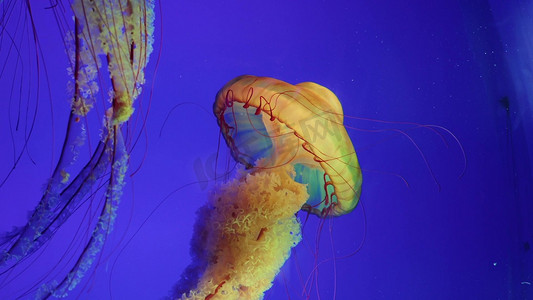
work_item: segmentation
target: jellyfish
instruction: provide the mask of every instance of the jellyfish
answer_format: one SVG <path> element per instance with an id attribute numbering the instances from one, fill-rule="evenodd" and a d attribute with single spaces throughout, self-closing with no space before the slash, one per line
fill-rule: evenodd
<path id="1" fill-rule="evenodd" d="M 154 15 L 153 1 L 135 0 L 95 1 L 76 0 L 69 3 L 73 13 L 72 23 L 62 15 L 62 3 L 52 1 L 52 7 L 59 27 L 62 32 L 69 63 L 68 72 L 73 79 L 68 86 L 71 100 L 68 122 L 62 148 L 52 173 L 46 184 L 41 198 L 25 225 L 2 236 L 0 247 L 0 275 L 9 276 L 11 270 L 46 244 L 54 234 L 81 205 L 98 190 L 103 189 L 104 202 L 92 225 L 92 232 L 83 246 L 81 253 L 64 277 L 44 284 L 36 292 L 36 298 L 64 297 L 76 286 L 91 267 L 113 227 L 128 167 L 129 151 L 127 141 L 123 134 L 124 128 L 131 130 L 127 122 L 134 111 L 134 103 L 141 93 L 145 81 L 144 72 L 153 49 Z M 80 152 L 87 142 L 87 131 L 91 121 L 87 118 L 91 113 L 101 117 L 100 138 L 87 161 L 83 163 Z M 25 4 L 29 16 L 32 18 L 30 3 L 28 0 Z M 38 48 L 38 38 L 34 27 L 34 39 Z M 9 180 L 9 174 L 3 179 L 2 184 Z M 104 108 L 104 113 L 100 111 L 94 107 Z"/>
<path id="2" fill-rule="evenodd" d="M 322 218 L 341 216 L 350 213 L 357 205 L 361 192 L 362 175 L 355 150 L 343 124 L 343 111 L 339 99 L 328 89 L 311 81 L 293 85 L 273 78 L 244 75 L 231 80 L 218 92 L 213 108 L 221 132 L 233 158 L 241 166 L 233 178 L 218 186 L 211 193 L 206 204 L 198 210 L 191 247 L 192 262 L 182 274 L 174 290 L 174 297 L 181 299 L 261 299 L 290 254 L 290 250 L 302 240 L 301 225 L 295 214 L 301 210 Z"/>

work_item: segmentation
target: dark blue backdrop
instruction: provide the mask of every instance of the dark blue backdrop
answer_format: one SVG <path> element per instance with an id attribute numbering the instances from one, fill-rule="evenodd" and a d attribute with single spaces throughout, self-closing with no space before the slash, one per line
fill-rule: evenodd
<path id="1" fill-rule="evenodd" d="M 361 299 L 532 299 L 533 266 L 530 246 L 533 242 L 532 141 L 533 61 L 533 1 L 464 1 L 161 1 L 162 15 L 157 5 L 157 45 L 162 37 L 161 60 L 154 81 L 154 66 L 159 45 L 152 57 L 143 103 L 148 103 L 149 93 L 153 92 L 146 132 L 132 153 L 131 172 L 144 160 L 143 168 L 127 181 L 116 225 L 97 269 L 90 272 L 83 284 L 70 295 L 86 299 L 107 299 L 111 294 L 117 299 L 151 299 L 165 296 L 189 262 L 188 248 L 196 209 L 203 204 L 213 183 L 193 184 L 166 196 L 186 183 L 211 178 L 219 131 L 210 107 L 219 88 L 235 76 L 245 74 L 274 77 L 291 83 L 314 81 L 331 89 L 341 100 L 346 115 L 381 120 L 404 121 L 445 126 L 460 140 L 468 159 L 464 175 L 459 178 L 464 166 L 462 154 L 452 137 L 443 132 L 447 145 L 437 134 L 425 128 L 411 129 L 402 125 L 350 120 L 350 133 L 364 173 L 362 203 L 352 214 L 326 222 L 320 240 L 319 275 L 308 295 L 313 299 Z M 55 159 L 63 138 L 69 106 L 66 90 L 67 62 L 51 10 L 36 0 L 32 7 L 43 56 L 39 64 L 47 66 L 50 93 L 43 76 L 35 129 L 20 164 L 0 191 L 0 219 L 2 231 L 24 224 L 28 212 L 36 205 Z M 0 299 L 11 299 L 29 289 L 44 276 L 49 279 L 66 271 L 76 248 L 64 255 L 77 229 L 87 237 L 85 213 L 95 214 L 95 205 L 82 207 L 42 250 L 14 272 L 0 278 Z M 302 299 L 302 285 L 315 265 L 313 257 L 318 220 L 311 216 L 305 228 L 304 239 L 284 268 L 266 299 Z M 17 109 L 9 107 L 14 70 L 5 70 L 0 82 L 1 176 L 6 175 L 14 161 L 9 126 Z M 388 132 L 374 133 L 357 129 L 405 128 L 427 158 L 441 190 L 434 181 L 418 150 L 405 136 Z M 346 259 L 330 260 L 356 251 L 366 230 L 366 238 L 362 250 Z M 32 91 L 30 99 L 37 94 L 34 81 L 23 85 Z M 509 98 L 509 112 L 500 101 L 504 96 Z M 99 138 L 97 129 L 90 133 L 93 144 Z M 62 267 L 49 271 L 60 260 Z M 408 180 L 408 188 L 398 176 Z"/>

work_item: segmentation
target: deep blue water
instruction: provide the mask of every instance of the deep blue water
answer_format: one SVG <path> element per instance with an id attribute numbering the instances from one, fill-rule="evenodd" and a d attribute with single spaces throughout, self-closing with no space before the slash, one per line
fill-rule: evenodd
<path id="1" fill-rule="evenodd" d="M 211 109 L 216 92 L 229 80 L 243 74 L 274 77 L 294 84 L 309 80 L 330 88 L 341 100 L 345 115 L 371 120 L 353 119 L 346 120 L 363 172 L 362 202 L 351 214 L 326 221 L 318 239 L 319 220 L 311 215 L 304 229 L 304 238 L 284 267 L 265 299 L 305 299 L 303 284 L 319 261 L 318 276 L 307 289 L 309 299 L 434 299 L 533 299 L 533 168 L 533 1 L 290 1 L 162 1 L 156 7 L 156 51 L 152 54 L 142 104 L 133 117 L 144 114 L 151 95 L 151 105 L 145 131 L 131 153 L 130 174 L 143 162 L 140 170 L 127 180 L 115 229 L 110 235 L 98 266 L 70 296 L 76 299 L 158 299 L 167 295 L 190 260 L 188 246 L 197 209 L 203 204 L 213 185 L 213 162 L 218 148 L 219 130 Z M 8 31 L 14 36 L 26 34 L 20 43 L 25 72 L 8 62 L 0 80 L 0 135 L 1 143 L 0 174 L 3 179 L 12 167 L 14 153 L 19 153 L 33 110 L 38 102 L 34 131 L 19 163 L 0 191 L 0 232 L 23 224 L 38 201 L 62 143 L 69 108 L 67 61 L 52 11 L 45 4 L 34 1 L 32 8 L 41 51 L 38 73 L 28 20 L 21 17 L 19 31 Z M 13 299 L 42 282 L 61 277 L 79 252 L 81 240 L 89 235 L 86 213 L 95 215 L 98 197 L 80 208 L 47 245 L 11 272 L 0 275 L 0 299 Z M 380 123 L 384 120 L 438 125 L 447 128 L 458 140 L 466 153 L 466 170 L 462 152 L 453 137 L 440 129 L 441 136 L 426 127 L 415 128 L 399 123 Z M 21 124 L 12 142 L 9 126 L 15 124 L 21 102 Z M 0 58 L 13 62 L 13 56 L 6 59 L 8 36 L 3 33 Z M 98 125 L 89 132 L 89 141 L 97 143 Z M 414 142 L 396 131 L 372 131 L 378 129 L 402 129 Z M 351 256 L 366 235 L 362 249 Z M 225 143 L 221 143 L 221 155 L 226 158 Z M 41 74 L 37 90 L 36 73 Z M 66 18 L 71 21 L 66 2 Z M 319 259 L 313 259 L 318 246 Z M 161 54 L 157 71 L 154 65 Z"/>

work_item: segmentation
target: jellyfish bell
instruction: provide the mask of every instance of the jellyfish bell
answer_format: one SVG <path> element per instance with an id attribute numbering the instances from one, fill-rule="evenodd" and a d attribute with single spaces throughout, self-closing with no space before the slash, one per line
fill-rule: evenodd
<path id="1" fill-rule="evenodd" d="M 250 168 L 272 168 L 287 164 L 292 164 L 296 172 L 295 181 L 306 184 L 310 198 L 301 208 L 318 216 L 339 216 L 351 212 L 357 205 L 361 192 L 362 175 L 354 147 L 343 124 L 344 118 L 342 107 L 337 97 L 328 89 L 315 83 L 307 82 L 294 85 L 272 78 L 245 75 L 237 77 L 229 82 L 218 92 L 214 106 L 214 113 L 217 118 L 221 131 L 233 157 L 239 162 Z"/>

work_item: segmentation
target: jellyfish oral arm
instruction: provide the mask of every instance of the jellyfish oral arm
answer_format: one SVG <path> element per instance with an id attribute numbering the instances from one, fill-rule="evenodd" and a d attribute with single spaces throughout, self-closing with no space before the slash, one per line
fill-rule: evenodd
<path id="1" fill-rule="evenodd" d="M 184 273 L 176 288 L 174 296 L 179 299 L 208 299 L 212 298 L 235 299 L 262 299 L 264 292 L 272 286 L 272 282 L 282 266 L 289 257 L 291 248 L 297 245 L 301 239 L 300 223 L 295 215 L 308 198 L 305 185 L 294 181 L 294 170 L 288 165 L 284 167 L 242 173 L 239 177 L 221 186 L 214 191 L 206 205 L 199 211 L 191 248 L 194 263 Z"/>

